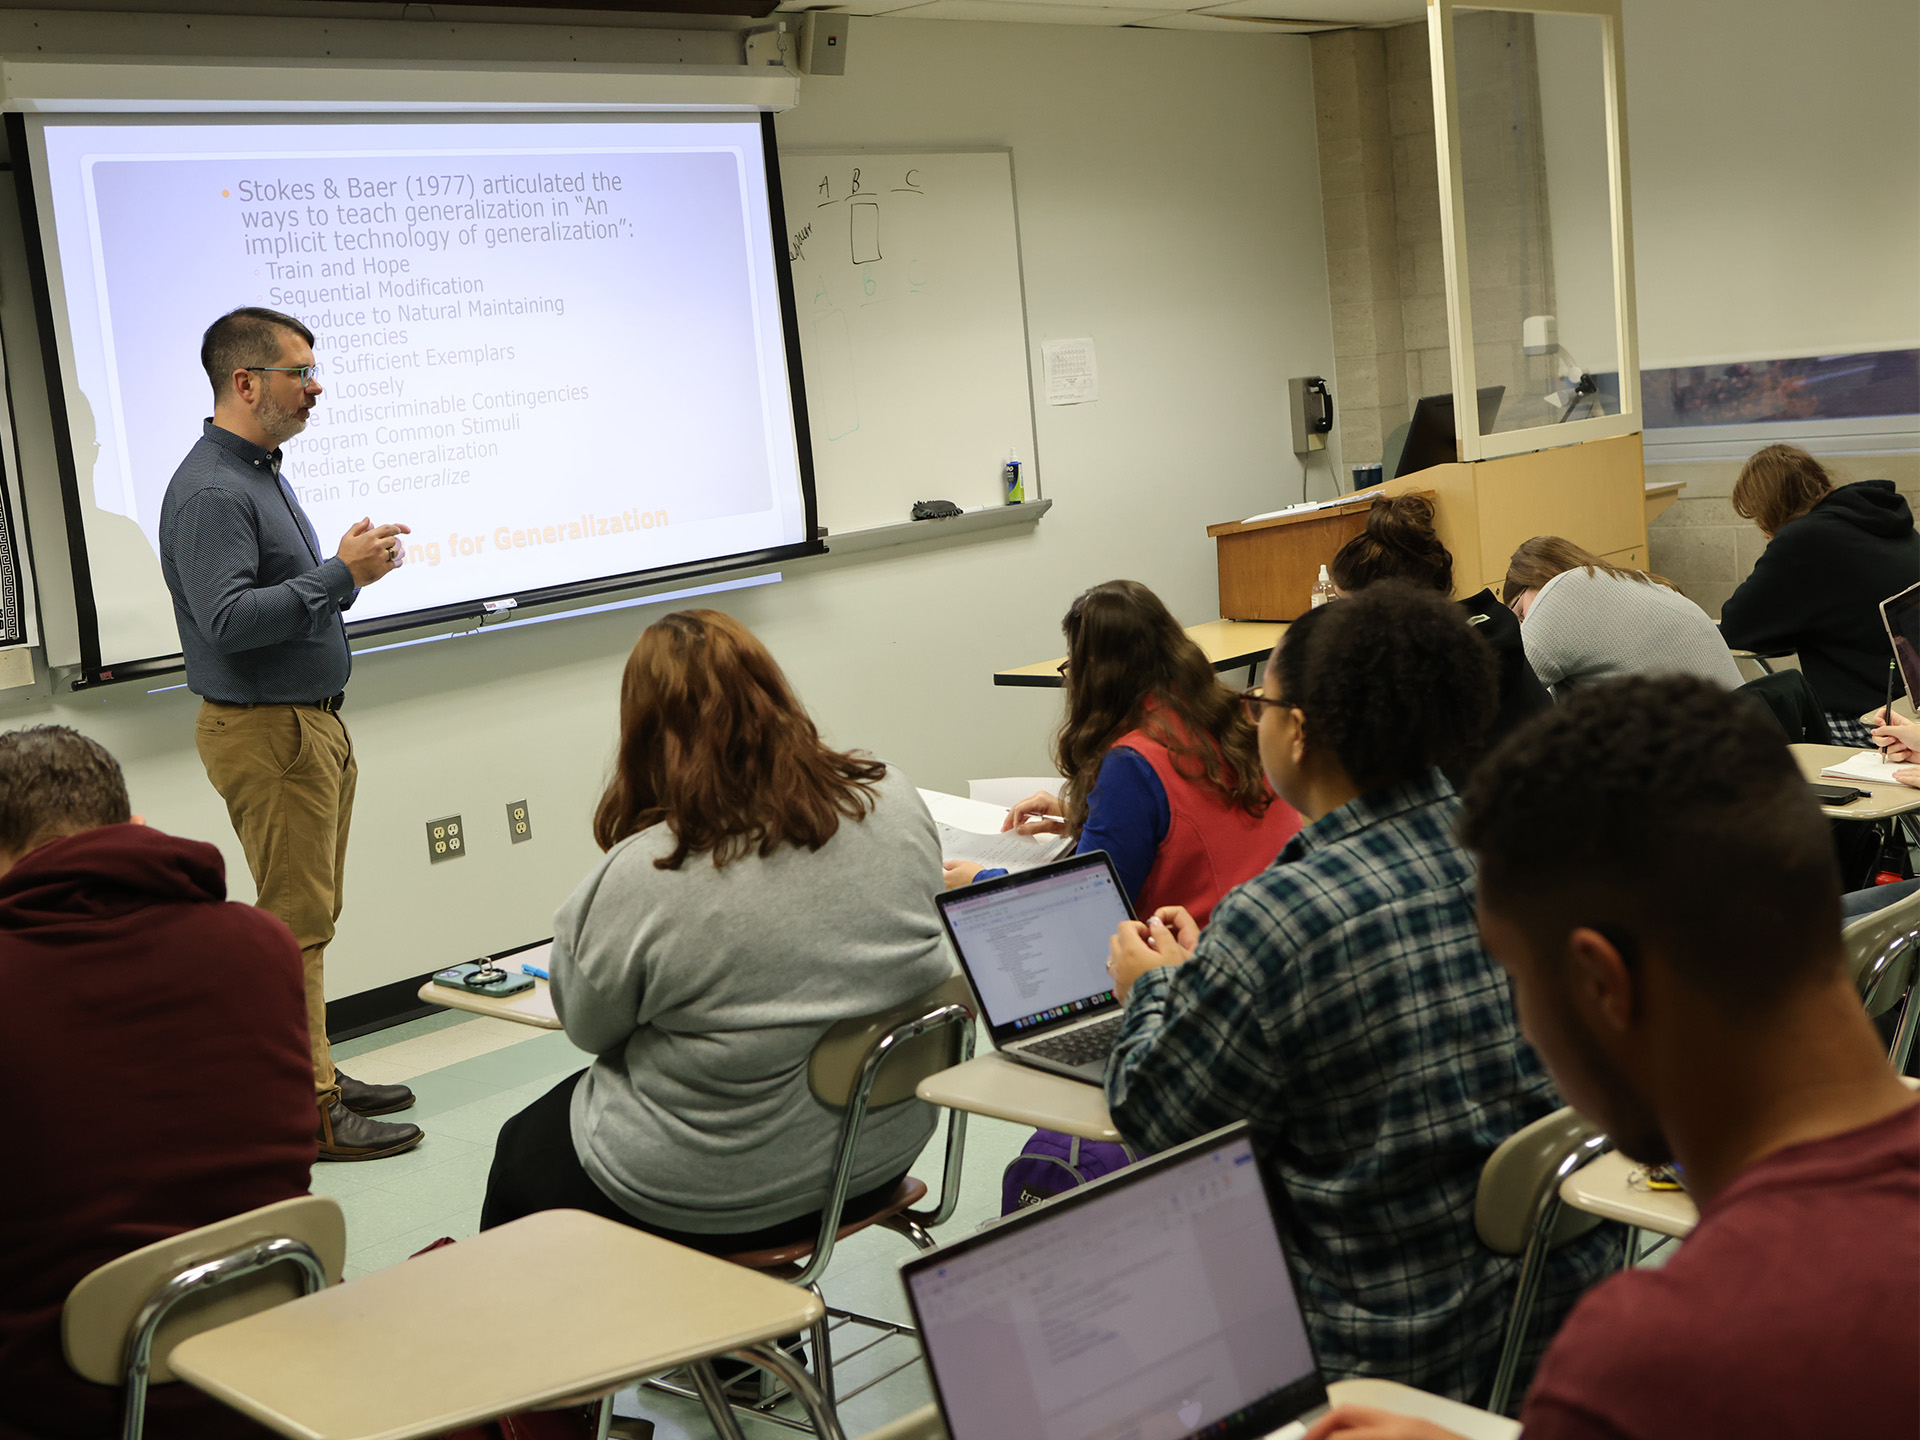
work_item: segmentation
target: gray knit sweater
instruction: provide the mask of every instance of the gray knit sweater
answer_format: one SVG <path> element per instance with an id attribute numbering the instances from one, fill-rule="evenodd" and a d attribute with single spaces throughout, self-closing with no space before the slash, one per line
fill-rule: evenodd
<path id="1" fill-rule="evenodd" d="M 1697 676 L 1734 689 L 1744 678 L 1713 621 L 1693 601 L 1663 586 L 1579 568 L 1557 575 L 1539 590 L 1521 627 L 1526 658 L 1541 682 L 1558 696 L 1575 687 L 1630 674 Z"/>
<path id="2" fill-rule="evenodd" d="M 644 1222 L 695 1233 L 744 1233 L 800 1217 L 823 1207 L 840 1118 L 812 1097 L 806 1080 L 809 1051 L 832 1023 L 902 1003 L 936 986 L 952 972 L 933 898 L 941 883 L 941 856 L 934 823 L 905 773 L 889 766 L 874 813 L 841 827 L 817 853 L 788 845 L 766 859 L 752 854 L 716 870 L 707 856 L 690 856 L 676 872 L 651 864 L 674 847 L 664 823 L 630 837 L 609 851 L 555 916 L 551 996 L 571 1040 L 597 1057 L 574 1094 L 571 1116 L 572 1139 L 585 1170 L 608 1196 Z M 926 1143 L 936 1122 L 930 1106 L 911 1101 L 869 1114 L 851 1194 L 903 1172 Z"/>

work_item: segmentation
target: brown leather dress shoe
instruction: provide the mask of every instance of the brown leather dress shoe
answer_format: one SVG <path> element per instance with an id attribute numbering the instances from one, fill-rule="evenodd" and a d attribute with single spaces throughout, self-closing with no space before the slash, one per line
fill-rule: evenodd
<path id="1" fill-rule="evenodd" d="M 335 1068 L 335 1078 L 340 1090 L 340 1100 L 348 1109 L 361 1116 L 375 1116 L 403 1110 L 415 1104 L 415 1095 L 405 1084 L 377 1084 L 358 1081 Z"/>
<path id="2" fill-rule="evenodd" d="M 416 1125 L 372 1120 L 356 1114 L 343 1103 L 335 1102 L 331 1107 L 320 1112 L 318 1159 L 325 1161 L 353 1161 L 377 1159 L 399 1154 L 412 1148 L 423 1139 L 423 1131 Z"/>

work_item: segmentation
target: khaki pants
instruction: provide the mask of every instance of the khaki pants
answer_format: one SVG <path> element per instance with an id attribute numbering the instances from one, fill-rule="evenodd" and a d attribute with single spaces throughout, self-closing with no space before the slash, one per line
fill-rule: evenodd
<path id="1" fill-rule="evenodd" d="M 235 706 L 203 701 L 196 727 L 196 745 L 211 782 L 224 800 L 256 885 L 258 906 L 286 922 L 302 951 L 316 1091 L 321 1105 L 332 1105 L 339 1093 L 326 1033 L 323 960 L 342 908 L 344 866 L 357 774 L 350 738 L 339 717 L 313 706 L 277 704 Z"/>

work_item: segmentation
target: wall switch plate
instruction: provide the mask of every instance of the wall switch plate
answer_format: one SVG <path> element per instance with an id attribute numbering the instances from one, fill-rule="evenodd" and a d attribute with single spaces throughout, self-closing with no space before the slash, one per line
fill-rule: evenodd
<path id="1" fill-rule="evenodd" d="M 528 803 L 525 799 L 508 803 L 506 808 L 509 828 L 510 843 L 517 844 L 530 840 L 532 836 Z"/>
<path id="2" fill-rule="evenodd" d="M 426 822 L 430 862 L 435 864 L 462 857 L 466 852 L 466 840 L 462 818 L 457 814 Z"/>

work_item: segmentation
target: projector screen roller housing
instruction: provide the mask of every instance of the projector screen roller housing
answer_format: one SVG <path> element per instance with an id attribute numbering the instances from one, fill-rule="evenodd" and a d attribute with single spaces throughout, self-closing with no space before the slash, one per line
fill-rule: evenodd
<path id="1" fill-rule="evenodd" d="M 522 605 L 813 552 L 814 496 L 793 332 L 770 118 L 690 115 L 595 120 L 9 117 L 27 148 L 49 330 L 82 632 L 83 669 L 96 675 L 139 660 L 178 664 L 179 641 L 157 557 L 157 522 L 166 485 L 213 407 L 197 352 L 207 324 L 234 307 L 257 305 L 291 314 L 313 330 L 323 392 L 306 430 L 285 444 L 284 472 L 316 527 L 325 555 L 360 517 L 410 525 L 407 565 L 361 594 L 347 615 L 351 631 L 386 630 L 480 611 L 483 601 L 512 597 Z"/>

